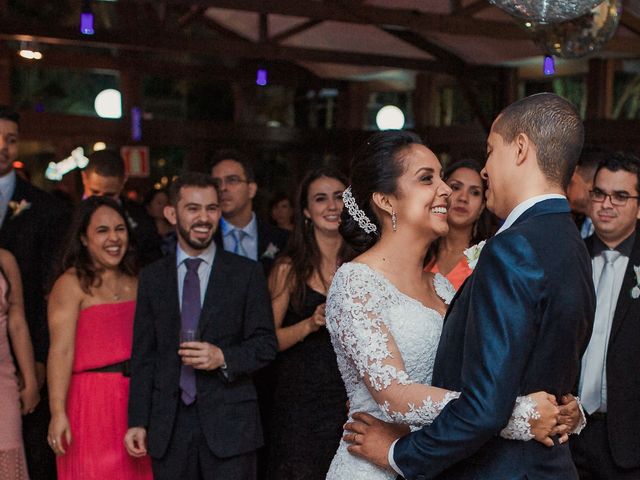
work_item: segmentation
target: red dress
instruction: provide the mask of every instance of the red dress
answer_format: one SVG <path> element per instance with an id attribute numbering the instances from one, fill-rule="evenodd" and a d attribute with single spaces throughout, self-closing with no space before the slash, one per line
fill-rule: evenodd
<path id="1" fill-rule="evenodd" d="M 129 388 L 129 379 L 120 373 L 99 373 L 86 371 L 128 360 L 131 354 L 135 300 L 120 303 L 95 305 L 82 310 L 79 315 L 76 331 L 73 371 L 68 391 L 66 407 L 71 429 L 72 441 L 65 454 L 57 458 L 58 480 L 132 480 L 153 479 L 149 456 L 137 459 L 127 455 L 123 440 L 127 429 L 127 412 Z"/>
<path id="2" fill-rule="evenodd" d="M 463 257 L 454 267 L 447 275 L 444 275 L 449 281 L 457 291 L 460 287 L 466 278 L 471 275 L 472 271 L 467 262 L 466 257 Z M 434 262 L 433 265 L 427 267 L 427 270 L 433 273 L 440 273 L 436 262 Z"/>

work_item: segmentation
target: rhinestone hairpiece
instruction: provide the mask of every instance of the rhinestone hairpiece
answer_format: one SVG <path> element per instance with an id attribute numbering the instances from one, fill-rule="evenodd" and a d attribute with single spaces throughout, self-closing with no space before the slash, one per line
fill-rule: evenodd
<path id="1" fill-rule="evenodd" d="M 369 234 L 377 231 L 377 227 L 372 223 L 363 210 L 360 209 L 354 198 L 351 189 L 351 185 L 343 191 L 342 195 L 344 206 L 346 207 L 349 214 L 367 234 Z"/>

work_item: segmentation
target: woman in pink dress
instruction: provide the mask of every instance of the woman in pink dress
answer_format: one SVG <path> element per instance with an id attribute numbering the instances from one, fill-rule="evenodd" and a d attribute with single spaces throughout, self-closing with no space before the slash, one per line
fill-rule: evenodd
<path id="1" fill-rule="evenodd" d="M 22 439 L 21 415 L 30 414 L 39 402 L 39 393 L 36 380 L 34 355 L 24 311 L 21 278 L 17 263 L 12 254 L 5 250 L 0 250 L 0 457 L 0 480 L 28 480 L 28 475 Z M 22 381 L 19 382 L 14 363 L 15 357 Z"/>
<path id="2" fill-rule="evenodd" d="M 472 160 L 460 160 L 449 165 L 444 171 L 444 178 L 452 191 L 448 213 L 448 219 L 449 231 L 447 235 L 433 242 L 427 255 L 426 270 L 444 275 L 457 291 L 464 281 L 472 272 L 463 253 L 465 249 L 487 239 L 490 235 L 492 225 L 491 220 L 491 214 L 485 210 L 485 191 L 486 187 L 480 173 L 482 167 Z"/>
<path id="3" fill-rule="evenodd" d="M 126 453 L 123 441 L 127 426 L 127 407 L 129 390 L 128 363 L 131 351 L 137 283 L 132 255 L 129 227 L 118 204 L 105 197 L 90 197 L 79 205 L 62 261 L 61 272 L 53 287 L 49 300 L 48 310 L 51 341 L 48 364 L 48 371 L 51 418 L 47 440 L 57 456 L 57 470 L 59 480 L 136 480 L 153 478 L 149 457 L 133 458 Z"/>

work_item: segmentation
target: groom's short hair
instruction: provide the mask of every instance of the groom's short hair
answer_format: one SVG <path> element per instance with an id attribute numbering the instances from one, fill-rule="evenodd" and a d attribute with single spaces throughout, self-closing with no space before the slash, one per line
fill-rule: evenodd
<path id="1" fill-rule="evenodd" d="M 560 96 L 550 93 L 541 93 L 527 97 L 515 102 L 504 109 L 497 118 L 493 127 L 494 131 L 500 135 L 507 144 L 513 143 L 519 133 L 524 133 L 535 144 L 539 166 L 547 180 L 566 189 L 577 164 L 584 142 L 584 128 L 578 112 L 570 102 Z"/>

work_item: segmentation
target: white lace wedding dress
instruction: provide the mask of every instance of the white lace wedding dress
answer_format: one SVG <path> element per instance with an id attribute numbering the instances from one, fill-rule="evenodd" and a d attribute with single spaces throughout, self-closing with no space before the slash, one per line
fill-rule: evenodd
<path id="1" fill-rule="evenodd" d="M 337 357 L 337 361 L 346 389 L 350 405 L 349 418 L 353 412 L 365 412 L 389 422 L 409 424 L 413 430 L 430 424 L 447 403 L 460 394 L 429 387 L 442 326 L 442 316 L 435 310 L 428 308 L 418 301 L 402 293 L 381 274 L 363 263 L 352 262 L 342 265 L 335 274 L 327 299 L 326 323 Z M 347 452 L 347 445 L 342 439 L 327 476 L 327 480 L 380 480 L 393 479 L 397 476 Z M 535 412 L 535 404 L 527 397 L 518 398 L 512 419 L 501 435 L 506 438 L 527 440 L 531 438 L 528 420 Z M 440 273 L 434 276 L 435 291 L 448 305 L 456 291 Z"/>

